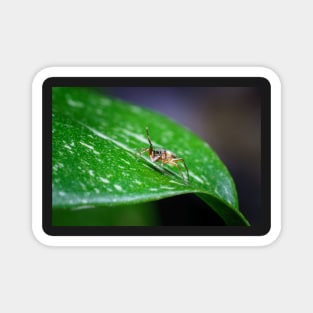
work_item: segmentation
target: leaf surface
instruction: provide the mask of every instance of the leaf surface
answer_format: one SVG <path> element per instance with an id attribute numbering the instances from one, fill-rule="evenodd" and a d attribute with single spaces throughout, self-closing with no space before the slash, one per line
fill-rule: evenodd
<path id="1" fill-rule="evenodd" d="M 67 209 L 72 210 L 94 208 L 105 206 L 119 206 L 147 202 L 187 193 L 195 193 L 223 218 L 227 225 L 250 225 L 246 219 L 239 210 L 235 185 L 226 167 L 209 145 L 190 131 L 165 116 L 147 109 L 109 97 L 89 88 L 83 88 L 53 87 L 52 122 L 52 187 L 53 209 Z M 161 148 L 171 151 L 184 160 L 189 170 L 189 179 L 187 183 L 187 172 L 180 161 L 181 172 L 175 166 L 163 165 L 158 162 L 152 163 L 146 152 L 138 157 L 140 149 L 149 147 L 146 135 L 146 126 L 148 126 L 154 149 Z"/>

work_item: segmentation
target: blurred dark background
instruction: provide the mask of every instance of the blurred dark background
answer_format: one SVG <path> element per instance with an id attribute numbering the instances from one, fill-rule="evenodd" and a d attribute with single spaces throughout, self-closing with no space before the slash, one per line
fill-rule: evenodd
<path id="1" fill-rule="evenodd" d="M 261 99 L 258 89 L 251 87 L 110 87 L 105 88 L 105 92 L 112 96 L 161 113 L 176 121 L 191 130 L 208 143 L 215 151 L 226 165 L 235 182 L 239 200 L 239 208 L 249 221 L 251 225 L 257 224 L 261 214 Z M 224 225 L 223 221 L 212 211 L 208 210 L 206 205 L 194 195 L 186 195 L 166 199 L 156 202 L 163 225 Z"/>

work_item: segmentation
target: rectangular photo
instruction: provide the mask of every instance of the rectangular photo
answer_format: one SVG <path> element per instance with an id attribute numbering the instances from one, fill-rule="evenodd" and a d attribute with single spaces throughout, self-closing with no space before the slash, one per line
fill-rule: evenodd
<path id="1" fill-rule="evenodd" d="M 42 160 L 41 208 L 33 212 L 35 225 L 46 243 L 54 245 L 72 245 L 91 244 L 106 245 L 115 240 L 128 246 L 131 237 L 135 242 L 155 245 L 156 240 L 172 242 L 188 238 L 196 243 L 202 241 L 207 243 L 230 242 L 235 238 L 244 242 L 247 237 L 258 239 L 268 236 L 273 228 L 271 200 L 271 114 L 273 87 L 270 80 L 265 76 L 217 76 L 190 75 L 186 69 L 185 75 L 175 75 L 175 69 L 154 78 L 152 69 L 149 75 L 117 75 L 112 67 L 109 74 L 103 68 L 102 75 L 88 76 L 71 75 L 70 71 L 52 68 L 53 75 L 47 71 L 44 78 L 38 79 L 38 99 L 43 99 L 34 110 L 41 109 L 42 122 L 41 126 L 42 138 L 41 156 Z"/>

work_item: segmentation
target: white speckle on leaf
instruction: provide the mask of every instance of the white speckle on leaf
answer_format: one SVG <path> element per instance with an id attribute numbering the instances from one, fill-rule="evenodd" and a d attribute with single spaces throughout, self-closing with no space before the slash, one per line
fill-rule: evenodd
<path id="1" fill-rule="evenodd" d="M 92 150 L 94 150 L 94 147 L 87 144 L 83 142 L 80 142 L 82 145 Z"/>
<path id="2" fill-rule="evenodd" d="M 221 197 L 219 192 L 217 188 L 217 186 L 214 190 L 215 193 L 220 197 Z"/>
<path id="3" fill-rule="evenodd" d="M 90 176 L 94 176 L 94 171 L 93 170 L 89 170 L 88 172 Z"/>
<path id="4" fill-rule="evenodd" d="M 76 107 L 80 108 L 84 107 L 84 103 L 83 103 L 79 101 L 74 100 L 68 97 L 67 96 L 67 101 L 68 105 L 73 106 L 71 107 Z"/>
<path id="5" fill-rule="evenodd" d="M 68 148 L 68 153 L 69 151 L 72 155 L 73 153 L 71 146 L 68 146 L 66 143 L 64 146 L 67 150 Z"/>
<path id="6" fill-rule="evenodd" d="M 204 177 L 201 177 L 204 179 L 205 183 L 205 184 L 210 186 L 211 184 L 211 182 L 207 181 L 208 180 Z"/>
<path id="7" fill-rule="evenodd" d="M 101 193 L 100 192 L 99 189 L 96 188 L 94 189 L 97 194 Z"/>
<path id="8" fill-rule="evenodd" d="M 84 184 L 81 182 L 79 182 L 79 184 L 85 192 L 86 188 L 85 184 Z"/>
<path id="9" fill-rule="evenodd" d="M 104 183 L 109 183 L 109 180 L 102 177 L 99 177 L 100 180 Z"/>
<path id="10" fill-rule="evenodd" d="M 204 182 L 201 178 L 191 172 L 189 172 L 189 176 L 192 177 L 199 182 L 203 184 Z"/>
<path id="11" fill-rule="evenodd" d="M 86 204 L 87 203 L 88 203 L 87 199 L 82 199 L 82 203 Z"/>
<path id="12" fill-rule="evenodd" d="M 141 183 L 140 181 L 136 179 L 137 180 L 134 180 L 135 183 L 139 185 L 142 185 L 142 181 Z"/>
<path id="13" fill-rule="evenodd" d="M 162 186 L 159 188 L 169 190 L 174 190 L 175 188 L 174 187 Z"/>
<path id="14" fill-rule="evenodd" d="M 60 191 L 57 193 L 61 196 L 65 196 L 67 194 L 65 192 L 61 191 Z"/>
<path id="15" fill-rule="evenodd" d="M 93 150 L 94 154 L 99 155 L 101 153 L 95 150 L 94 151 Z"/>
<path id="16" fill-rule="evenodd" d="M 202 175 L 200 175 L 201 179 L 202 179 L 204 184 L 206 184 L 210 185 L 211 184 L 208 180 L 206 176 Z"/>
<path id="17" fill-rule="evenodd" d="M 169 182 L 177 184 L 182 186 L 186 186 L 182 183 L 180 183 L 176 181 L 172 180 L 169 181 Z"/>
<path id="18" fill-rule="evenodd" d="M 151 188 L 148 190 L 153 191 L 158 191 L 158 189 L 156 188 Z"/>
<path id="19" fill-rule="evenodd" d="M 231 202 L 228 200 L 229 196 L 232 196 L 230 195 L 229 195 L 229 191 L 227 187 L 228 186 L 223 185 L 222 187 L 224 194 L 228 196 L 226 200 L 229 204 Z"/>
<path id="20" fill-rule="evenodd" d="M 119 191 L 122 191 L 122 187 L 120 185 L 114 184 L 115 189 Z"/>
<path id="21" fill-rule="evenodd" d="M 111 99 L 105 98 L 106 99 L 102 98 L 100 101 L 101 105 L 106 106 L 110 106 L 112 101 Z"/>
<path id="22" fill-rule="evenodd" d="M 77 210 L 81 210 L 95 208 L 95 206 L 93 205 L 81 205 L 83 206 L 79 206 L 71 209 L 73 211 Z"/>
<path id="23" fill-rule="evenodd" d="M 142 111 L 139 107 L 135 106 L 130 106 L 129 108 L 132 112 L 136 113 L 140 113 Z"/>

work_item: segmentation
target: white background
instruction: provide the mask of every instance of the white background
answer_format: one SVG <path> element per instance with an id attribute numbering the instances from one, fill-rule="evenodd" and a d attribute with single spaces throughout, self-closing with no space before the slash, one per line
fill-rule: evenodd
<path id="1" fill-rule="evenodd" d="M 0 283 L 1 289 L 0 312 L 221 312 L 238 311 L 243 312 L 312 311 L 311 291 L 312 273 L 312 164 L 312 89 L 313 49 L 309 45 L 312 35 L 312 8 L 309 1 L 264 1 L 260 2 L 244 1 L 157 1 L 87 1 L 83 7 L 79 1 L 45 1 L 11 1 L 0 7 L 0 60 L 1 194 L 2 199 L 0 237 L 1 255 Z M 48 248 L 37 242 L 31 233 L 31 83 L 35 73 L 46 66 L 63 66 L 154 65 L 239 66 L 267 66 L 276 71 L 281 79 L 283 90 L 283 218 L 281 237 L 271 246 L 260 248 Z"/>

